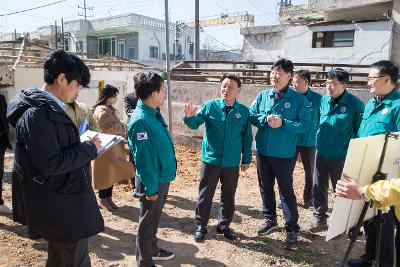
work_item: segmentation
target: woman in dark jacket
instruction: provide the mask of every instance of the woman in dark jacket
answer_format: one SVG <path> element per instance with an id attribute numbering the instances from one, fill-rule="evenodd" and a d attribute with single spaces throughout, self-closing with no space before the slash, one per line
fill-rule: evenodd
<path id="1" fill-rule="evenodd" d="M 4 173 L 4 161 L 5 153 L 7 148 L 12 149 L 12 147 L 9 140 L 8 131 L 9 127 L 6 118 L 7 104 L 4 96 L 0 94 L 0 214 L 10 214 L 12 213 L 12 209 L 7 206 L 4 202 L 3 198 L 2 197 L 2 191 L 3 187 L 2 184 Z"/>

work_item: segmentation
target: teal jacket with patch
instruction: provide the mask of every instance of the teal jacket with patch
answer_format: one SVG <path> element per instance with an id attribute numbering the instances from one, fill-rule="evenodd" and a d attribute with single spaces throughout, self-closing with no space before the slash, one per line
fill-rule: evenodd
<path id="1" fill-rule="evenodd" d="M 336 103 L 332 109 L 330 108 L 331 102 L 330 104 L 331 97 L 326 95 L 322 97 L 321 102 L 319 127 L 317 133 L 317 153 L 326 159 L 331 160 L 335 160 L 340 159 L 346 156 L 350 139 L 355 138 L 361 122 L 364 109 L 364 104 L 360 99 L 350 93 L 346 90 L 340 100 Z"/>
<path id="2" fill-rule="evenodd" d="M 164 120 L 159 112 L 145 104 L 140 99 L 136 108 L 132 114 L 128 126 L 128 143 L 134 162 L 136 169 L 136 174 L 144 185 L 147 196 L 151 196 L 158 191 L 158 183 L 166 183 L 174 180 L 176 175 L 176 169 L 177 165 L 173 143 Z"/>
<path id="3" fill-rule="evenodd" d="M 256 151 L 262 155 L 283 158 L 290 158 L 295 156 L 297 140 L 297 135 L 308 132 L 311 124 L 311 115 L 306 97 L 295 91 L 289 87 L 285 95 L 274 105 L 274 93 L 273 89 L 264 90 L 257 95 L 250 108 L 250 119 L 251 123 L 258 128 L 256 136 Z M 272 114 L 279 115 L 283 121 L 282 127 L 276 129 L 269 127 L 266 121 L 267 116 Z"/>
<path id="4" fill-rule="evenodd" d="M 311 124 L 310 129 L 307 133 L 299 134 L 297 137 L 297 146 L 311 147 L 315 147 L 316 145 L 316 133 L 318 129 L 319 121 L 319 114 L 320 106 L 322 95 L 319 94 L 309 88 L 305 96 L 306 96 L 308 102 L 308 106 L 311 114 Z"/>
<path id="5" fill-rule="evenodd" d="M 205 122 L 205 127 L 202 145 L 202 161 L 209 164 L 221 167 L 237 167 L 241 162 L 244 164 L 250 164 L 252 159 L 252 154 L 251 147 L 253 138 L 249 118 L 249 112 L 247 107 L 235 101 L 233 108 L 226 117 L 226 105 L 224 99 L 215 99 L 206 102 L 202 105 L 197 113 L 192 117 L 188 118 L 184 116 L 183 121 L 190 129 L 199 129 L 197 128 Z"/>
<path id="6" fill-rule="evenodd" d="M 385 97 L 380 104 L 376 105 L 376 100 L 373 98 L 369 100 L 365 108 L 360 127 L 357 136 L 362 137 L 381 134 L 388 132 L 400 131 L 400 94 L 397 89 L 395 89 Z"/>

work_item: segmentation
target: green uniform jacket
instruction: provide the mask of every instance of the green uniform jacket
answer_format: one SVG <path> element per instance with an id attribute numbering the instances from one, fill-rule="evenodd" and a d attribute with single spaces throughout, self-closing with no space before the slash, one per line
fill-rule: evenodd
<path id="1" fill-rule="evenodd" d="M 257 95 L 250 108 L 250 119 L 251 123 L 258 128 L 256 136 L 256 151 L 262 155 L 283 158 L 289 158 L 294 157 L 296 149 L 297 139 L 297 135 L 308 131 L 311 124 L 311 117 L 306 97 L 295 91 L 289 87 L 287 93 L 274 105 L 274 98 L 273 89 L 264 90 Z M 283 122 L 282 126 L 276 129 L 269 127 L 266 121 L 267 115 L 276 114 L 282 118 Z"/>
<path id="2" fill-rule="evenodd" d="M 91 131 L 101 132 L 101 131 L 96 121 L 93 116 L 92 112 L 89 110 L 85 104 L 75 101 L 75 110 L 68 104 L 66 104 L 66 112 L 67 114 L 71 119 L 77 128 L 79 129 L 82 121 L 86 118 L 87 120 L 88 125 L 88 129 L 93 130 Z"/>
<path id="3" fill-rule="evenodd" d="M 242 164 L 250 164 L 252 159 L 252 154 L 251 147 L 253 138 L 249 118 L 249 112 L 247 107 L 235 101 L 233 108 L 226 117 L 226 105 L 224 99 L 214 99 L 204 103 L 196 114 L 192 117 L 188 118 L 184 116 L 183 120 L 186 125 L 192 129 L 196 129 L 205 122 L 204 136 L 202 143 L 202 161 L 209 164 L 221 167 L 237 167 L 240 163 L 242 153 Z"/>
<path id="4" fill-rule="evenodd" d="M 357 136 L 360 137 L 364 137 L 374 135 L 382 134 L 387 132 L 400 131 L 400 94 L 396 88 L 390 93 L 388 94 L 380 104 L 375 107 L 376 102 L 374 98 L 370 99 L 365 108 L 360 127 Z"/>
<path id="5" fill-rule="evenodd" d="M 309 132 L 303 134 L 299 134 L 297 137 L 297 146 L 311 147 L 315 147 L 316 145 L 316 133 L 318 128 L 319 122 L 319 116 L 320 104 L 322 96 L 322 95 L 319 94 L 310 89 L 309 88 L 306 94 L 307 95 L 305 95 L 308 101 L 308 105 L 311 113 L 311 126 Z"/>
<path id="6" fill-rule="evenodd" d="M 326 95 L 322 97 L 321 102 L 319 127 L 317 133 L 317 153 L 328 160 L 336 160 L 346 156 L 349 143 L 352 138 L 356 137 L 362 118 L 364 107 L 363 101 L 351 94 L 346 90 L 337 104 L 330 110 L 330 103 L 331 97 Z"/>
<path id="7" fill-rule="evenodd" d="M 145 104 L 140 99 L 136 108 L 132 114 L 128 127 L 128 143 L 134 162 L 136 169 L 136 174 L 145 187 L 146 196 L 151 196 L 158 191 L 158 183 L 166 183 L 174 180 L 176 175 L 176 169 L 177 165 L 173 143 L 164 120 L 159 112 Z"/>

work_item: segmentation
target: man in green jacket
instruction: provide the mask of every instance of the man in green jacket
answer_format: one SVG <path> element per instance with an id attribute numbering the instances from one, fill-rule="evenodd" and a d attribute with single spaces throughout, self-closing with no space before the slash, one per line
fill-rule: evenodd
<path id="1" fill-rule="evenodd" d="M 290 60 L 284 59 L 280 59 L 273 64 L 270 77 L 273 89 L 268 89 L 260 92 L 250 107 L 250 120 L 252 124 L 258 128 L 256 136 L 256 147 L 257 171 L 263 205 L 263 213 L 265 221 L 257 230 L 258 235 L 265 235 L 270 233 L 278 228 L 277 221 L 275 193 L 274 188 L 276 178 L 278 184 L 287 235 L 284 244 L 284 249 L 297 250 L 297 236 L 299 231 L 297 202 L 293 187 L 293 172 L 295 165 L 295 155 L 296 151 L 297 135 L 308 131 L 311 123 L 310 120 L 311 115 L 306 97 L 289 87 L 289 83 L 292 77 L 293 71 L 293 64 Z"/>
<path id="2" fill-rule="evenodd" d="M 150 72 L 148 73 L 138 73 L 134 78 L 136 94 L 139 98 L 138 104 L 131 117 L 128 127 L 128 142 L 136 169 L 136 191 L 140 196 L 140 208 L 139 223 L 136 244 L 136 259 L 138 267 L 151 266 L 155 266 L 154 260 L 168 260 L 174 258 L 174 253 L 158 248 L 156 235 L 162 210 L 166 200 L 169 189 L 170 182 L 174 180 L 176 175 L 176 161 L 173 143 L 164 120 L 161 114 L 157 109 L 164 103 L 165 94 L 164 81 L 157 73 Z"/>
<path id="3" fill-rule="evenodd" d="M 392 62 L 383 60 L 372 64 L 368 79 L 368 85 L 374 97 L 368 101 L 357 136 L 362 137 L 371 136 L 381 134 L 388 132 L 400 132 L 400 94 L 396 88 L 399 75 L 399 70 Z M 351 187 L 357 188 L 355 196 L 357 199 L 361 197 L 365 200 L 374 200 L 379 202 L 383 199 L 387 198 L 388 202 L 395 197 L 395 193 L 389 195 L 390 183 L 384 183 L 379 186 L 379 182 L 370 185 L 363 188 L 359 187 L 352 179 L 345 177 L 339 184 L 336 191 L 338 195 L 348 197 L 345 192 L 353 191 Z M 380 266 L 393 266 L 394 262 L 394 235 L 395 221 L 394 210 L 383 214 L 384 222 L 382 226 L 382 230 L 380 254 Z M 350 259 L 347 264 L 350 266 L 371 266 L 375 258 L 377 226 L 373 219 L 364 223 L 364 227 L 366 239 L 365 254 L 358 258 Z M 396 237 L 396 258 L 397 266 L 400 266 L 400 232 L 398 227 Z M 393 188 L 391 191 L 399 190 Z"/>
<path id="4" fill-rule="evenodd" d="M 218 181 L 218 179 L 221 183 L 221 202 L 218 217 L 218 221 L 217 232 L 224 235 L 228 240 L 236 240 L 236 234 L 229 227 L 234 215 L 234 206 L 235 194 L 238 182 L 239 174 L 239 164 L 242 171 L 247 170 L 252 159 L 251 145 L 252 143 L 252 135 L 248 108 L 237 101 L 236 99 L 240 92 L 241 88 L 241 80 L 235 75 L 230 75 L 224 74 L 221 78 L 221 98 L 216 99 L 205 102 L 199 110 L 190 103 L 186 104 L 184 110 L 185 115 L 183 119 L 184 123 L 191 129 L 198 129 L 199 126 L 205 123 L 205 128 L 202 146 L 202 162 L 199 189 L 199 195 L 196 210 L 196 220 L 197 226 L 195 237 L 195 242 L 202 242 L 207 232 L 206 226 L 208 222 L 213 198 Z"/>
<path id="5" fill-rule="evenodd" d="M 348 148 L 350 139 L 355 138 L 361 122 L 364 109 L 364 105 L 361 100 L 347 91 L 346 88 L 349 81 L 349 74 L 344 70 L 340 68 L 329 70 L 326 83 L 327 95 L 323 96 L 321 100 L 319 127 L 317 133 L 317 148 L 313 186 L 314 216 L 316 219 L 309 228 L 309 232 L 319 232 L 327 229 L 328 191 L 330 179 L 334 191 L 337 182 L 341 177 Z"/>
<path id="6" fill-rule="evenodd" d="M 309 132 L 297 135 L 296 160 L 300 153 L 305 175 L 305 183 L 303 193 L 304 208 L 308 209 L 312 207 L 312 194 L 313 176 L 315 164 L 316 142 L 316 134 L 319 122 L 319 109 L 322 96 L 308 87 L 311 83 L 311 73 L 307 70 L 299 70 L 294 72 L 293 82 L 293 86 L 296 91 L 304 95 L 307 99 L 309 108 L 311 115 L 311 126 Z"/>

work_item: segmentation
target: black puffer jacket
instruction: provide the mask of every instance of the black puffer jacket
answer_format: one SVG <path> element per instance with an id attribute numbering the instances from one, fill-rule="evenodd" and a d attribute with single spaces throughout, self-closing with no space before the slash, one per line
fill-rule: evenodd
<path id="1" fill-rule="evenodd" d="M 94 193 L 88 181 L 88 163 L 97 156 L 96 148 L 92 142 L 86 141 L 81 143 L 77 129 L 68 116 L 46 92 L 35 88 L 23 91 L 12 100 L 8 107 L 7 117 L 11 125 L 16 128 L 16 143 L 13 176 L 21 177 L 21 183 L 24 211 L 30 233 L 55 242 L 75 242 L 80 239 L 94 235 L 104 230 L 104 222 L 99 210 Z"/>

